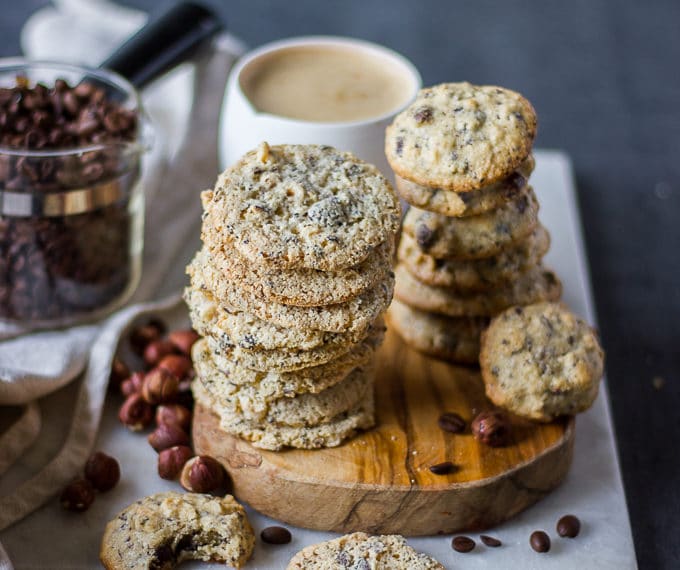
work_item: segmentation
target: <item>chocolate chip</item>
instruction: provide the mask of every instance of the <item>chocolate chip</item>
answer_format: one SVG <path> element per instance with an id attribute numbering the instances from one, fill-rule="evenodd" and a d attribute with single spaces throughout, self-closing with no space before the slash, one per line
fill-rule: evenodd
<path id="1" fill-rule="evenodd" d="M 516 208 L 519 213 L 522 214 L 525 212 L 528 207 L 529 203 L 527 198 L 526 196 L 522 196 L 516 203 Z"/>
<path id="2" fill-rule="evenodd" d="M 414 111 L 414 116 L 413 114 L 415 120 L 418 124 L 422 124 L 431 122 L 433 117 L 433 111 L 431 107 L 420 107 Z"/>
<path id="3" fill-rule="evenodd" d="M 443 430 L 452 433 L 459 433 L 465 431 L 466 423 L 461 416 L 453 412 L 446 412 L 441 414 L 438 420 L 438 425 Z"/>
<path id="4" fill-rule="evenodd" d="M 539 553 L 545 553 L 549 551 L 551 546 L 551 542 L 549 536 L 543 531 L 537 530 L 532 533 L 530 537 L 530 545 L 532 549 Z"/>
<path id="5" fill-rule="evenodd" d="M 397 156 L 401 156 L 402 154 L 404 141 L 403 137 L 398 137 L 396 140 L 395 148 L 395 152 Z"/>
<path id="6" fill-rule="evenodd" d="M 557 533 L 562 537 L 573 538 L 579 535 L 581 525 L 580 521 L 575 515 L 565 515 L 558 520 L 556 527 Z"/>
<path id="7" fill-rule="evenodd" d="M 434 474 L 439 475 L 444 475 L 453 473 L 457 470 L 456 466 L 450 461 L 440 463 L 429 466 L 429 470 Z"/>
<path id="8" fill-rule="evenodd" d="M 486 535 L 480 535 L 480 539 L 485 546 L 493 548 L 499 547 L 503 544 L 502 543 L 499 539 Z"/>
<path id="9" fill-rule="evenodd" d="M 435 232 L 426 225 L 422 224 L 418 224 L 415 231 L 416 235 L 416 240 L 418 244 L 421 248 L 426 249 L 430 247 L 435 239 Z"/>
<path id="10" fill-rule="evenodd" d="M 458 536 L 453 538 L 452 543 L 452 548 L 458 552 L 463 553 L 467 553 L 471 551 L 475 548 L 475 541 L 467 536 Z"/>
<path id="11" fill-rule="evenodd" d="M 276 526 L 271 526 L 261 530 L 261 538 L 264 542 L 277 545 L 290 543 L 292 539 L 290 531 L 284 527 Z"/>

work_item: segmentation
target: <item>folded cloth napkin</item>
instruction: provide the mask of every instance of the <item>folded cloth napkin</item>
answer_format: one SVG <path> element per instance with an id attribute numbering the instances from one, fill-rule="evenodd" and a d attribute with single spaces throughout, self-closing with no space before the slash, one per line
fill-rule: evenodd
<path id="1" fill-rule="evenodd" d="M 0 531 L 37 509 L 80 471 L 94 444 L 102 411 L 111 362 L 121 334 L 142 314 L 168 309 L 180 303 L 180 291 L 185 282 L 184 268 L 199 244 L 201 206 L 198 192 L 213 184 L 218 170 L 216 146 L 217 117 L 228 71 L 243 48 L 238 40 L 226 35 L 219 38 L 195 60 L 192 70 L 185 66 L 150 87 L 141 96 L 154 125 L 158 144 L 145 164 L 143 179 L 146 197 L 145 235 L 142 280 L 130 304 L 101 322 L 55 331 L 30 332 L 16 326 L 0 326 L 0 363 L 0 414 L 6 405 L 21 405 L 25 408 L 17 421 L 0 436 L 0 478 L 41 433 L 39 398 L 60 388 L 85 373 L 78 393 L 68 436 L 47 463 L 23 484 L 0 497 Z M 28 56 L 96 64 L 76 56 L 96 52 L 99 61 L 145 21 L 142 13 L 120 8 L 101 0 L 91 3 L 87 19 L 82 12 L 70 13 L 81 1 L 60 2 L 59 10 L 49 6 L 31 18 L 25 27 L 22 42 Z M 12 568 L 0 544 L 0 569 Z M 96 26 L 104 26 L 108 35 L 96 33 Z M 107 49 L 101 48 L 108 39 Z"/>

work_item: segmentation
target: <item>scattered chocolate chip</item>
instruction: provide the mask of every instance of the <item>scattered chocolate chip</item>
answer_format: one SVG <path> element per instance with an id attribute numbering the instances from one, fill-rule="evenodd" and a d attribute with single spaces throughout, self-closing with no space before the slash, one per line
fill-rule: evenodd
<path id="1" fill-rule="evenodd" d="M 439 475 L 444 475 L 453 473 L 457 470 L 456 466 L 450 461 L 440 463 L 429 466 L 429 470 L 434 474 Z"/>
<path id="2" fill-rule="evenodd" d="M 575 515 L 565 515 L 558 520 L 556 527 L 557 533 L 562 537 L 573 538 L 579 535 L 581 525 L 580 521 Z"/>
<path id="3" fill-rule="evenodd" d="M 416 240 L 418 244 L 421 248 L 426 249 L 434 242 L 435 236 L 435 232 L 426 225 L 422 224 L 418 224 L 416 228 Z"/>
<path id="4" fill-rule="evenodd" d="M 475 541 L 467 536 L 458 536 L 453 538 L 452 543 L 452 548 L 458 552 L 463 553 L 467 553 L 471 551 L 475 548 Z"/>
<path id="5" fill-rule="evenodd" d="M 503 543 L 498 539 L 494 537 L 492 537 L 488 535 L 480 535 L 480 539 L 485 546 L 493 548 L 500 547 Z"/>
<path id="6" fill-rule="evenodd" d="M 403 151 L 403 146 L 404 142 L 403 137 L 399 137 L 396 139 L 395 152 L 397 156 L 401 156 Z"/>
<path id="7" fill-rule="evenodd" d="M 431 107 L 420 107 L 414 111 L 414 116 L 413 114 L 415 120 L 419 125 L 422 124 L 431 122 L 433 117 L 433 112 Z"/>
<path id="8" fill-rule="evenodd" d="M 284 527 L 276 526 L 271 526 L 262 530 L 260 535 L 262 540 L 267 543 L 279 545 L 282 544 L 287 544 L 291 542 L 292 538 L 290 531 Z"/>
<path id="9" fill-rule="evenodd" d="M 446 412 L 441 414 L 438 420 L 438 425 L 443 430 L 452 433 L 459 433 L 465 431 L 466 423 L 461 416 L 453 412 Z"/>
<path id="10" fill-rule="evenodd" d="M 530 537 L 530 545 L 532 549 L 539 553 L 545 553 L 549 551 L 551 546 L 551 542 L 549 536 L 543 531 L 537 530 L 532 533 Z"/>
<path id="11" fill-rule="evenodd" d="M 506 414 L 498 410 L 488 410 L 480 413 L 475 417 L 471 424 L 471 430 L 474 436 L 483 443 L 492 447 L 498 447 L 506 445 L 509 441 L 510 437 L 510 424 Z"/>

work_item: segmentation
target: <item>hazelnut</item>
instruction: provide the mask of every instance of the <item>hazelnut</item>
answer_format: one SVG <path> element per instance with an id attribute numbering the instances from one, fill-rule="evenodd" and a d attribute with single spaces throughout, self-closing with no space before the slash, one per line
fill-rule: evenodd
<path id="1" fill-rule="evenodd" d="M 145 324 L 136 327 L 130 332 L 129 342 L 132 349 L 135 353 L 141 356 L 144 352 L 145 348 L 152 342 L 161 338 L 166 329 L 165 325 L 160 320 L 154 319 Z"/>
<path id="2" fill-rule="evenodd" d="M 146 364 L 150 366 L 154 366 L 158 364 L 162 358 L 174 352 L 176 347 L 168 340 L 159 339 L 148 344 L 145 348 L 143 354 L 143 358 Z"/>
<path id="3" fill-rule="evenodd" d="M 178 330 L 170 332 L 167 339 L 184 355 L 190 356 L 192 345 L 201 337 L 192 329 L 187 329 L 183 330 Z"/>
<path id="4" fill-rule="evenodd" d="M 178 477 L 187 461 L 193 456 L 193 451 L 189 446 L 183 445 L 177 445 L 160 451 L 158 458 L 158 473 L 161 478 L 169 480 L 173 480 Z"/>
<path id="5" fill-rule="evenodd" d="M 187 445 L 191 442 L 188 435 L 181 427 L 171 424 L 160 424 L 148 437 L 149 444 L 158 452 L 171 447 L 179 445 Z"/>
<path id="6" fill-rule="evenodd" d="M 161 359 L 157 366 L 159 368 L 165 369 L 179 379 L 183 379 L 189 372 L 192 368 L 192 361 L 187 357 L 183 355 L 169 354 Z"/>
<path id="7" fill-rule="evenodd" d="M 126 364 L 118 357 L 113 358 L 109 380 L 109 390 L 114 390 L 119 389 L 123 381 L 130 376 L 130 371 Z"/>
<path id="8" fill-rule="evenodd" d="M 140 431 L 152 424 L 154 413 L 153 407 L 147 402 L 143 398 L 140 393 L 134 393 L 126 399 L 119 411 L 119 419 L 125 426 L 134 431 Z"/>
<path id="9" fill-rule="evenodd" d="M 471 431 L 476 438 L 487 445 L 494 447 L 498 447 L 506 445 L 509 441 L 510 433 L 510 423 L 505 413 L 499 410 L 488 410 L 480 413 L 475 417 L 471 424 Z"/>
<path id="10" fill-rule="evenodd" d="M 97 491 L 105 492 L 113 488 L 118 482 L 120 478 L 120 468 L 116 459 L 101 452 L 96 452 L 87 461 L 84 471 L 85 477 Z"/>
<path id="11" fill-rule="evenodd" d="M 166 424 L 176 425 L 186 431 L 188 431 L 190 427 L 192 416 L 191 410 L 180 404 L 164 404 L 157 407 L 155 419 L 157 425 Z"/>
<path id="12" fill-rule="evenodd" d="M 228 480 L 223 467 L 217 460 L 209 456 L 197 456 L 187 462 L 183 467 L 180 478 L 180 483 L 184 489 L 191 492 L 206 493 L 213 491 L 225 485 Z"/>
<path id="13" fill-rule="evenodd" d="M 153 404 L 167 403 L 173 400 L 177 395 L 179 387 L 179 382 L 178 378 L 166 370 L 161 368 L 155 368 L 146 374 L 142 387 L 141 394 L 148 403 Z"/>
<path id="14" fill-rule="evenodd" d="M 75 512 L 82 512 L 87 510 L 95 500 L 95 491 L 91 483 L 85 479 L 77 479 L 70 483 L 62 492 L 60 499 L 60 503 L 64 509 Z"/>
<path id="15" fill-rule="evenodd" d="M 126 379 L 122 382 L 120 386 L 120 390 L 123 396 L 127 397 L 133 394 L 138 393 L 141 391 L 144 380 L 144 373 L 139 371 L 133 373 Z"/>

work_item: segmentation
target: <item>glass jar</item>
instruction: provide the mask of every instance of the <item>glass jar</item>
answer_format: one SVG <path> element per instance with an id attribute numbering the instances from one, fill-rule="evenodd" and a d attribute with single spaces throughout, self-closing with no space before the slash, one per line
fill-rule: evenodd
<path id="1" fill-rule="evenodd" d="M 67 65 L 14 60 L 0 60 L 0 100 L 4 104 L 0 113 L 0 320 L 32 328 L 65 326 L 100 317 L 122 305 L 134 291 L 140 277 L 143 235 L 144 197 L 140 182 L 141 158 L 147 147 L 148 124 L 142 124 L 140 100 L 135 88 L 118 75 L 102 70 Z M 64 94 L 79 86 L 84 94 L 87 85 L 92 86 L 87 97 Z M 113 140 L 125 128 L 126 140 Z M 33 125 L 23 132 L 21 120 Z M 49 101 L 31 101 L 49 96 Z M 73 112 L 61 110 L 64 105 Z M 33 89 L 40 91 L 33 97 Z"/>

